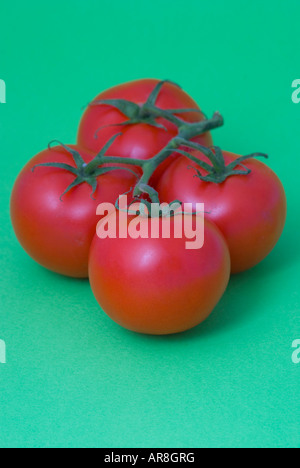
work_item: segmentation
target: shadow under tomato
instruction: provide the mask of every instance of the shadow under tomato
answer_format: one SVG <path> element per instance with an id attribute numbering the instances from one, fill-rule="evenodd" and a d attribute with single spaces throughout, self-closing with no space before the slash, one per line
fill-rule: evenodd
<path id="1" fill-rule="evenodd" d="M 261 314 L 265 308 L 268 292 L 265 287 L 266 280 L 272 283 L 272 276 L 278 284 L 278 275 L 284 276 L 289 274 L 289 269 L 297 263 L 300 263 L 300 251 L 295 251 L 295 238 L 291 235 L 294 231 L 290 225 L 289 230 L 285 232 L 275 249 L 263 262 L 252 269 L 241 274 L 232 276 L 228 288 L 223 297 L 209 318 L 203 323 L 193 329 L 186 332 L 174 335 L 164 336 L 153 336 L 141 335 L 142 339 L 158 341 L 175 342 L 189 341 L 192 339 L 199 339 L 224 332 L 224 331 L 251 320 L 257 315 Z M 273 290 L 272 300 L 274 301 L 274 295 L 277 292 Z"/>
<path id="2" fill-rule="evenodd" d="M 26 268 L 27 273 L 33 277 L 38 277 L 40 281 L 41 279 L 45 279 L 45 281 L 57 282 L 62 288 L 64 284 L 73 284 L 75 285 L 88 283 L 89 282 L 88 278 L 79 278 L 62 275 L 53 271 L 47 269 L 40 265 L 27 256 L 23 258 L 24 268 Z"/>
<path id="3" fill-rule="evenodd" d="M 229 329 L 251 320 L 264 309 L 268 293 L 264 287 L 266 279 L 272 282 L 272 276 L 276 276 L 278 282 L 278 274 L 287 275 L 290 267 L 300 262 L 300 250 L 295 248 L 295 236 L 299 232 L 297 228 L 298 220 L 294 217 L 274 250 L 262 263 L 251 270 L 231 278 L 228 288 L 223 297 L 209 318 L 197 327 L 186 332 L 174 335 L 164 336 L 141 335 L 120 328 L 120 334 L 130 334 L 139 342 L 176 343 L 198 339 L 221 333 Z M 23 269 L 35 283 L 38 276 L 40 282 L 43 278 L 53 286 L 53 282 L 60 289 L 69 291 L 74 283 L 81 289 L 81 284 L 86 288 L 88 284 L 88 279 L 76 279 L 59 275 L 45 269 L 24 256 L 21 261 Z M 98 310 L 95 302 L 95 311 L 102 312 L 100 306 Z M 119 327 L 114 324 L 116 334 Z"/>

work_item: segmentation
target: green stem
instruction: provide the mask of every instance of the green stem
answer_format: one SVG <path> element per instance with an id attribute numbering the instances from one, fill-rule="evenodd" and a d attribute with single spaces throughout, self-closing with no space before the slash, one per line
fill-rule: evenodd
<path id="1" fill-rule="evenodd" d="M 178 136 L 173 138 L 156 156 L 148 160 L 135 159 L 112 156 L 105 156 L 102 151 L 87 165 L 83 167 L 83 173 L 86 177 L 92 175 L 96 169 L 105 164 L 113 165 L 120 164 L 124 165 L 137 166 L 142 168 L 143 174 L 134 191 L 134 196 L 140 196 L 144 191 L 142 187 L 149 184 L 150 179 L 157 168 L 174 152 L 182 146 L 188 144 L 188 140 L 207 132 L 212 129 L 222 126 L 224 122 L 222 117 L 217 111 L 212 118 L 191 124 L 183 121 L 174 116 L 174 119 L 180 123 L 179 132 Z M 211 159 L 217 170 L 217 162 L 211 150 L 203 147 L 203 151 Z M 191 147 L 195 146 L 190 142 Z M 196 148 L 199 149 L 199 144 Z"/>
<path id="2" fill-rule="evenodd" d="M 135 159 L 119 157 L 111 156 L 105 156 L 101 158 L 101 164 L 120 164 L 131 165 L 140 167 L 144 167 L 148 160 Z"/>
<path id="3" fill-rule="evenodd" d="M 198 143 L 182 139 L 179 139 L 178 142 L 181 146 L 185 146 L 191 149 L 193 149 L 204 154 L 211 162 L 214 169 L 215 173 L 219 174 L 224 172 L 225 166 L 224 158 L 220 152 L 220 148 L 215 148 L 215 153 L 209 148 L 203 146 Z M 197 161 L 197 158 L 192 156 L 187 153 L 184 154 L 193 161 Z"/>
<path id="4" fill-rule="evenodd" d="M 183 146 L 188 146 L 193 148 L 194 144 L 190 140 L 213 129 L 222 126 L 224 122 L 222 117 L 218 112 L 214 114 L 212 118 L 193 123 L 186 122 L 175 116 L 176 112 L 180 113 L 194 111 L 191 109 L 185 109 L 173 110 L 172 112 L 159 109 L 149 100 L 144 106 L 144 111 L 151 111 L 152 115 L 149 124 L 153 125 L 160 126 L 155 120 L 157 113 L 157 117 L 164 117 L 176 125 L 178 129 L 178 135 L 169 141 L 169 143 L 156 155 L 150 159 L 146 160 L 126 158 L 114 156 L 106 156 L 106 153 L 121 133 L 114 135 L 106 144 L 90 163 L 86 164 L 79 152 L 61 144 L 65 149 L 72 154 L 76 167 L 68 166 L 66 164 L 52 163 L 46 165 L 67 170 L 77 176 L 73 183 L 67 188 L 64 194 L 81 183 L 86 182 L 92 187 L 94 195 L 97 185 L 97 180 L 99 176 L 109 171 L 119 169 L 119 165 L 123 166 L 126 165 L 140 167 L 143 173 L 134 190 L 134 196 L 138 197 L 143 194 L 147 193 L 152 200 L 158 199 L 157 192 L 149 186 L 149 182 L 156 169 L 169 157 Z M 198 145 L 196 149 L 201 150 L 203 147 L 203 153 L 207 154 L 213 164 L 213 173 L 224 171 L 224 167 L 217 167 L 219 158 L 209 149 Z M 132 172 L 129 168 L 122 168 Z M 155 93 L 153 93 L 153 101 L 155 98 Z M 160 90 L 158 86 L 156 93 Z M 121 105 L 118 101 L 117 106 Z"/>
<path id="5" fill-rule="evenodd" d="M 216 112 L 211 119 L 204 120 L 196 123 L 188 124 L 184 123 L 184 124 L 181 128 L 178 136 L 186 140 L 190 140 L 195 137 L 216 128 L 220 127 L 224 125 L 224 120 L 220 113 Z"/>
<path id="6" fill-rule="evenodd" d="M 134 190 L 134 196 L 140 196 L 144 191 L 140 189 L 140 185 L 147 185 L 156 169 L 173 153 L 183 145 L 186 143 L 186 135 L 189 135 L 189 140 L 204 133 L 214 128 L 222 126 L 224 122 L 223 118 L 217 111 L 211 119 L 202 121 L 195 124 L 188 124 L 184 123 L 182 127 L 179 131 L 179 135 L 171 140 L 165 148 L 150 160 L 148 160 L 142 165 L 143 169 L 143 175 Z M 212 150 L 206 149 L 211 153 Z"/>

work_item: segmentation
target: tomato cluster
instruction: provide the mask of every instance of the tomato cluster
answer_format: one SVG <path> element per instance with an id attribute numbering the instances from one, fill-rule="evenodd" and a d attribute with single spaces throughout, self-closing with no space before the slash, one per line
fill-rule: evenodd
<path id="1" fill-rule="evenodd" d="M 239 273 L 255 266 L 269 254 L 280 238 L 286 220 L 286 196 L 280 180 L 268 166 L 250 157 L 241 157 L 214 147 L 210 131 L 223 123 L 219 115 L 210 120 L 206 118 L 194 100 L 174 83 L 155 80 L 140 80 L 115 87 L 99 95 L 90 103 L 80 122 L 77 144 L 68 146 L 61 144 L 52 145 L 32 159 L 21 172 L 14 186 L 11 199 L 11 218 L 16 235 L 24 249 L 39 264 L 57 273 L 77 278 L 89 277 L 93 292 L 102 309 L 116 322 L 130 330 L 148 334 L 168 334 L 181 332 L 196 326 L 208 317 L 225 292 L 232 273 Z M 132 222 L 149 233 L 152 219 L 151 210 L 145 215 L 139 207 L 149 207 L 154 202 L 166 202 L 170 208 L 174 200 L 190 205 L 185 215 L 192 223 L 200 216 L 203 222 L 204 243 L 201 249 L 186 249 L 186 232 L 179 238 L 175 233 L 183 219 L 170 211 L 161 212 L 157 219 L 160 235 L 154 237 L 149 235 L 121 236 L 120 232 L 128 231 Z M 115 205 L 120 196 L 126 192 L 130 200 L 122 217 L 111 213 L 100 219 L 96 212 L 100 203 Z M 99 237 L 96 233 L 97 226 L 103 230 L 111 222 L 115 224 L 117 235 Z M 168 222 L 171 229 L 167 239 L 161 234 Z M 197 203 L 204 203 L 205 213 L 197 214 Z"/>

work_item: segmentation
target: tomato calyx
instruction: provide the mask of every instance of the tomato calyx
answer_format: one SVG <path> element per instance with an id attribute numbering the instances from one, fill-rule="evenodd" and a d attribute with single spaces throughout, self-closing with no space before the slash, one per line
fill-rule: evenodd
<path id="1" fill-rule="evenodd" d="M 187 215 L 191 216 L 200 214 L 200 212 L 185 212 L 182 208 L 183 204 L 180 200 L 175 200 L 170 203 L 161 203 L 160 201 L 158 192 L 149 185 L 140 184 L 140 190 L 143 194 L 143 198 L 139 197 L 135 197 L 127 206 L 127 200 L 126 195 L 132 192 L 132 189 L 121 196 L 116 200 L 115 208 L 119 211 L 136 216 L 140 216 L 146 218 L 172 218 L 181 215 Z M 125 196 L 125 202 L 123 206 L 123 199 Z M 122 198 L 122 207 L 120 201 Z"/>
<path id="2" fill-rule="evenodd" d="M 156 203 L 155 204 L 143 199 L 137 199 L 132 201 L 129 205 L 127 209 L 122 209 L 119 205 L 117 200 L 116 207 L 119 211 L 122 211 L 132 215 L 139 216 L 150 219 L 153 218 L 171 218 L 183 213 L 181 212 L 182 202 L 176 200 L 168 204 L 166 203 L 162 204 Z M 135 209 L 131 209 L 134 205 Z M 192 212 L 188 214 L 193 214 Z"/>
<path id="3" fill-rule="evenodd" d="M 163 86 L 167 83 L 170 83 L 180 88 L 178 85 L 168 80 L 165 80 L 158 83 L 150 95 L 146 102 L 140 105 L 128 100 L 120 99 L 110 99 L 96 100 L 89 104 L 91 106 L 99 106 L 104 105 L 113 107 L 117 109 L 129 119 L 122 123 L 111 125 L 108 127 L 119 126 L 126 126 L 138 124 L 145 124 L 168 131 L 165 126 L 157 122 L 156 118 L 162 118 L 169 121 L 179 128 L 186 124 L 183 120 L 176 116 L 180 114 L 188 113 L 195 112 L 205 115 L 200 110 L 195 108 L 191 109 L 171 109 L 165 110 L 156 106 L 157 99 Z M 101 127 L 96 133 L 95 138 L 101 129 L 106 127 Z"/>
<path id="4" fill-rule="evenodd" d="M 155 204 L 143 199 L 137 199 L 132 201 L 129 205 L 127 209 L 124 209 L 119 206 L 119 200 L 117 201 L 116 206 L 117 210 L 125 212 L 136 216 L 140 216 L 146 218 L 171 218 L 183 213 L 179 211 L 182 206 L 181 202 L 177 200 L 172 202 L 168 204 Z M 134 205 L 136 209 L 131 209 Z"/>
<path id="5" fill-rule="evenodd" d="M 187 151 L 180 149 L 176 150 L 176 152 L 185 156 L 195 163 L 203 170 L 208 173 L 204 176 L 197 167 L 190 167 L 196 170 L 197 174 L 194 176 L 205 182 L 209 182 L 217 184 L 223 183 L 229 177 L 240 175 L 249 175 L 252 171 L 243 164 L 244 161 L 260 157 L 268 159 L 269 155 L 262 153 L 255 153 L 239 157 L 235 160 L 226 166 L 226 165 L 223 153 L 220 147 L 215 146 L 210 148 L 205 147 L 197 143 L 182 139 L 181 141 L 182 146 L 199 151 L 207 157 L 212 164 L 207 163 L 192 155 Z M 244 169 L 237 169 L 240 167 Z"/>
<path id="6" fill-rule="evenodd" d="M 140 216 L 147 218 L 162 217 L 168 217 L 172 216 L 182 206 L 181 202 L 177 200 L 170 203 L 161 204 L 158 193 L 155 189 L 150 186 L 145 184 L 141 184 L 140 189 L 141 195 L 138 197 L 134 197 L 132 201 L 127 205 L 127 197 L 125 201 L 125 204 L 121 206 L 120 202 L 121 198 L 123 203 L 124 196 L 125 197 L 134 190 L 132 188 L 127 192 L 119 197 L 116 202 L 115 206 L 118 211 L 125 212 L 129 214 Z M 135 207 L 135 210 L 131 209 L 131 207 Z"/>
<path id="7" fill-rule="evenodd" d="M 45 167 L 62 169 L 74 174 L 75 178 L 73 182 L 69 185 L 60 197 L 61 201 L 64 196 L 74 188 L 84 183 L 90 185 L 92 189 L 91 197 L 92 199 L 98 187 L 98 177 L 114 170 L 124 170 L 131 173 L 137 177 L 139 176 L 132 170 L 126 167 L 114 166 L 103 166 L 106 152 L 120 134 L 113 136 L 109 141 L 90 163 L 86 163 L 82 157 L 80 152 L 56 140 L 49 143 L 48 147 L 50 151 L 53 144 L 57 144 L 71 154 L 75 164 L 75 167 L 69 164 L 63 163 L 44 163 L 36 165 L 32 168 L 32 173 L 39 167 Z"/>
<path id="8" fill-rule="evenodd" d="M 170 203 L 160 203 L 159 195 L 157 191 L 149 185 L 141 184 L 140 189 L 143 196 L 134 197 L 131 202 L 127 205 L 127 195 L 132 192 L 133 188 L 119 197 L 115 204 L 115 208 L 119 211 L 129 214 L 146 218 L 153 218 L 172 217 L 176 215 L 182 204 L 178 199 Z M 121 204 L 121 199 L 122 201 L 122 207 Z"/>

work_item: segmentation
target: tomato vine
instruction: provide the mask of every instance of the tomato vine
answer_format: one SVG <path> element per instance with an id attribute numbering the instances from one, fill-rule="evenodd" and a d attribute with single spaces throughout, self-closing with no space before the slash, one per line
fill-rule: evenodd
<path id="1" fill-rule="evenodd" d="M 162 81 L 157 84 L 146 102 L 141 105 L 122 99 L 97 100 L 91 103 L 90 106 L 103 105 L 108 105 L 116 108 L 129 118 L 126 122 L 110 126 L 124 126 L 142 123 L 165 129 L 163 125 L 157 123 L 156 118 L 164 118 L 177 126 L 178 133 L 160 152 L 151 158 L 146 160 L 112 156 L 107 156 L 106 153 L 118 137 L 123 134 L 118 133 L 112 137 L 90 163 L 86 165 L 79 153 L 60 143 L 66 149 L 72 154 L 76 167 L 55 162 L 46 164 L 47 166 L 68 170 L 76 176 L 72 184 L 68 186 L 62 196 L 75 187 L 85 182 L 91 186 L 94 194 L 97 187 L 97 178 L 101 175 L 113 170 L 125 170 L 133 171 L 125 166 L 139 167 L 143 173 L 140 177 L 136 174 L 138 180 L 133 192 L 134 198 L 138 198 L 146 194 L 152 199 L 153 195 L 156 201 L 158 195 L 152 187 L 150 191 L 149 181 L 158 167 L 169 157 L 173 154 L 183 154 L 198 165 L 197 176 L 202 180 L 214 183 L 223 183 L 229 176 L 240 175 L 248 175 L 251 171 L 242 165 L 245 160 L 256 157 L 268 157 L 264 154 L 256 153 L 238 158 L 231 165 L 226 166 L 222 151 L 219 147 L 208 148 L 193 141 L 194 138 L 224 125 L 224 120 L 220 112 L 215 112 L 212 118 L 190 123 L 181 119 L 178 115 L 194 111 L 196 109 L 176 109 L 164 110 L 156 106 L 156 101 L 163 86 L 168 81 Z M 197 150 L 209 159 L 210 164 L 190 154 L 188 150 Z M 207 174 L 203 176 L 200 170 L 204 170 Z"/>

